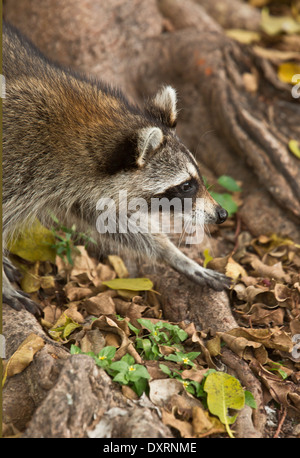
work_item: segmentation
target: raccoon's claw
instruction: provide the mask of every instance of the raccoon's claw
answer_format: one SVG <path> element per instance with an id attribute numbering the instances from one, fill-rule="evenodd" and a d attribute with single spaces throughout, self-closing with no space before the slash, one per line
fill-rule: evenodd
<path id="1" fill-rule="evenodd" d="M 202 285 L 205 285 L 217 291 L 221 291 L 227 289 L 229 289 L 231 284 L 231 279 L 226 276 L 225 275 L 215 271 L 209 269 L 205 269 L 205 270 L 200 272 L 196 271 L 195 274 L 197 276 L 197 280 L 196 281 Z"/>
<path id="2" fill-rule="evenodd" d="M 17 269 L 11 263 L 8 258 L 3 257 L 3 284 L 2 301 L 16 310 L 20 310 L 24 308 L 31 313 L 36 316 L 41 316 L 42 312 L 39 305 L 30 299 L 30 296 L 26 293 L 20 290 L 15 290 L 11 284 L 11 282 L 17 282 L 21 279 L 21 275 Z"/>
<path id="3" fill-rule="evenodd" d="M 3 258 L 3 269 L 5 273 L 6 276 L 10 282 L 17 282 L 21 279 L 21 275 L 17 268 L 11 264 L 11 263 L 7 258 Z"/>
<path id="4" fill-rule="evenodd" d="M 41 310 L 38 304 L 31 300 L 27 295 L 27 294 L 22 291 L 17 291 L 12 289 L 7 293 L 4 288 L 2 298 L 3 302 L 15 309 L 19 311 L 24 308 L 29 312 L 38 317 L 42 314 Z"/>

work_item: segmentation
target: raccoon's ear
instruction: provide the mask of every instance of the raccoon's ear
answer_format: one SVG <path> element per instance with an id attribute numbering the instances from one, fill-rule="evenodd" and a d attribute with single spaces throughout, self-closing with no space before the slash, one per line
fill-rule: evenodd
<path id="1" fill-rule="evenodd" d="M 163 134 L 160 128 L 156 127 L 150 127 L 146 128 L 142 128 L 138 133 L 138 143 L 137 141 L 138 151 L 139 155 L 137 159 L 137 164 L 142 167 L 154 151 L 159 147 L 163 140 Z"/>
<path id="2" fill-rule="evenodd" d="M 176 92 L 174 88 L 170 86 L 165 86 L 160 89 L 156 95 L 150 102 L 149 106 L 149 110 L 152 114 L 160 119 L 163 123 L 169 127 L 174 128 L 177 122 L 177 96 Z"/>

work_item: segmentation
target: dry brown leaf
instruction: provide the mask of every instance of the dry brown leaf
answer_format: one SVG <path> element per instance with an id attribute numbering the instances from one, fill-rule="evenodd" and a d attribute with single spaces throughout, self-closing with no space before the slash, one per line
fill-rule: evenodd
<path id="1" fill-rule="evenodd" d="M 131 302 L 120 300 L 122 299 L 115 298 L 114 301 L 116 309 L 116 313 L 122 316 L 125 316 L 131 320 L 133 319 L 137 319 L 142 317 L 142 313 L 147 309 L 147 306 L 143 305 L 139 305 L 138 303 Z"/>
<path id="2" fill-rule="evenodd" d="M 183 379 L 187 379 L 199 382 L 200 383 L 202 382 L 203 378 L 207 371 L 207 368 L 203 369 L 196 369 L 194 366 L 194 368 L 186 370 L 182 370 L 184 371 L 181 373 L 181 375 Z"/>
<path id="3" fill-rule="evenodd" d="M 286 282 L 290 282 L 290 275 L 285 273 L 282 267 L 282 263 L 278 262 L 271 266 L 265 264 L 256 256 L 252 254 L 249 254 L 243 258 L 243 262 L 249 263 L 254 270 L 254 272 L 257 276 L 271 278 L 269 279 L 283 280 Z"/>
<path id="4" fill-rule="evenodd" d="M 290 298 L 291 296 L 291 290 L 285 285 L 278 283 L 277 283 L 274 288 L 274 295 L 275 297 L 278 302 L 283 302 Z"/>
<path id="5" fill-rule="evenodd" d="M 122 385 L 122 393 L 126 398 L 134 401 L 138 401 L 139 397 L 130 387 L 126 385 Z"/>
<path id="6" fill-rule="evenodd" d="M 44 316 L 44 321 L 48 323 L 50 325 L 46 325 L 46 327 L 52 327 L 53 325 L 58 319 L 61 316 L 62 312 L 61 308 L 50 304 L 51 305 L 47 305 L 43 310 Z"/>
<path id="7" fill-rule="evenodd" d="M 226 332 L 221 333 L 217 333 L 232 351 L 242 358 L 246 360 L 251 360 L 254 358 L 258 359 L 263 365 L 268 359 L 268 354 L 263 345 L 262 344 L 248 339 L 244 337 L 240 336 L 231 335 L 230 330 L 227 334 Z"/>
<path id="8" fill-rule="evenodd" d="M 216 335 L 216 336 L 206 342 L 206 347 L 212 357 L 214 357 L 220 354 L 221 352 L 221 341 L 220 336 Z"/>
<path id="9" fill-rule="evenodd" d="M 220 422 L 218 418 L 210 416 L 208 412 L 199 407 L 193 407 L 193 418 L 192 422 L 193 430 L 193 434 L 197 437 L 205 437 L 212 434 L 217 434 L 224 433 L 225 429 L 224 425 Z"/>
<path id="10" fill-rule="evenodd" d="M 193 429 L 192 424 L 186 421 L 179 420 L 171 413 L 170 413 L 164 409 L 161 410 L 162 414 L 162 422 L 166 425 L 174 428 L 178 430 L 182 438 L 192 438 L 193 436 Z"/>
<path id="11" fill-rule="evenodd" d="M 39 336 L 33 333 L 26 338 L 6 363 L 4 379 L 4 382 L 7 376 L 10 377 L 19 373 L 23 371 L 32 361 L 36 352 L 40 350 L 45 344 L 44 340 Z"/>
<path id="12" fill-rule="evenodd" d="M 117 323 L 111 318 L 104 315 L 93 321 L 92 325 L 92 329 L 98 328 L 103 334 L 106 340 L 106 345 L 112 345 L 118 347 L 114 360 L 118 360 L 122 358 L 127 352 L 134 357 L 136 363 L 141 364 L 142 360 L 140 356 L 134 347 L 133 343 L 129 339 L 130 331 L 127 324 L 125 320 L 120 321 Z M 114 341 L 116 343 L 111 343 Z"/>
<path id="13" fill-rule="evenodd" d="M 118 256 L 114 255 L 110 255 L 109 257 L 108 255 L 108 259 L 114 269 L 116 273 L 119 278 L 125 278 L 129 277 L 129 273 L 122 259 Z"/>
<path id="14" fill-rule="evenodd" d="M 79 287 L 77 283 L 74 281 L 70 281 L 65 285 L 64 290 L 67 297 L 71 302 L 76 301 L 80 301 L 78 300 L 84 299 L 93 295 L 94 293 L 94 289 L 85 287 Z"/>
<path id="15" fill-rule="evenodd" d="M 107 281 L 112 280 L 116 278 L 116 272 L 107 265 L 99 263 L 96 267 L 94 273 L 95 271 L 95 277 L 93 281 L 96 287 L 104 281 Z"/>
<path id="16" fill-rule="evenodd" d="M 251 314 L 243 315 L 242 318 L 247 321 L 253 325 L 261 325 L 263 324 L 268 326 L 272 325 L 275 326 L 279 326 L 283 324 L 284 317 L 285 313 L 284 309 L 280 308 L 276 308 L 275 310 L 266 309 L 263 304 L 254 304 L 251 308 Z"/>
<path id="17" fill-rule="evenodd" d="M 292 351 L 293 343 L 290 336 L 285 332 L 277 328 L 266 329 L 260 328 L 256 329 L 240 328 L 235 328 L 225 333 L 238 337 L 243 337 L 247 340 L 256 342 L 261 343 L 267 348 L 275 349 L 288 352 Z"/>
<path id="18" fill-rule="evenodd" d="M 89 315 L 90 314 L 95 315 L 95 316 L 106 315 L 112 315 L 116 313 L 116 310 L 114 302 L 111 296 L 105 294 L 105 293 L 101 293 L 98 295 L 85 300 L 82 305 Z"/>
<path id="19" fill-rule="evenodd" d="M 80 343 L 81 350 L 84 352 L 93 352 L 94 354 L 98 354 L 101 350 L 101 349 L 105 347 L 106 343 L 105 339 L 99 329 L 95 328 L 97 329 L 93 329 L 87 330 L 85 334 L 81 340 Z"/>
<path id="20" fill-rule="evenodd" d="M 288 380 L 284 380 L 279 376 L 266 370 L 258 361 L 252 360 L 250 364 L 251 369 L 258 375 L 264 384 L 268 389 L 270 394 L 275 401 L 287 407 L 295 407 L 300 413 L 300 388 L 292 382 Z"/>
<path id="21" fill-rule="evenodd" d="M 65 315 L 70 318 L 77 323 L 83 324 L 85 321 L 84 317 L 82 315 L 78 310 L 78 302 L 74 303 L 70 303 L 68 307 L 64 312 Z"/>
<path id="22" fill-rule="evenodd" d="M 226 275 L 234 280 L 236 280 L 240 277 L 247 276 L 247 274 L 244 268 L 231 257 L 229 257 L 228 260 L 225 270 L 225 273 Z"/>

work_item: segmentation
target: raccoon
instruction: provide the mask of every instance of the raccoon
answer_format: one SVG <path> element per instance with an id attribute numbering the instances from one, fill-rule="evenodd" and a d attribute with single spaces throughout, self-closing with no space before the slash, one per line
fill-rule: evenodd
<path id="1" fill-rule="evenodd" d="M 3 71 L 6 82 L 6 96 L 3 102 L 3 243 L 4 247 L 10 235 L 21 224 L 28 224 L 36 218 L 45 223 L 50 212 L 54 213 L 61 220 L 76 224 L 81 231 L 90 228 L 102 252 L 130 252 L 141 258 L 148 258 L 155 263 L 166 263 L 198 284 L 220 290 L 228 287 L 229 281 L 224 275 L 202 267 L 182 253 L 171 241 L 166 233 L 139 232 L 135 233 L 99 233 L 96 229 L 97 203 L 102 196 L 111 199 L 118 209 L 120 190 L 126 190 L 128 199 L 143 198 L 147 203 L 153 198 L 178 198 L 181 202 L 188 198 L 193 202 L 189 217 L 198 224 L 225 222 L 228 213 L 208 194 L 193 154 L 180 142 L 175 130 L 177 119 L 177 93 L 170 85 L 163 86 L 153 98 L 147 100 L 143 108 L 139 108 L 128 101 L 121 91 L 88 76 L 75 73 L 48 60 L 33 45 L 11 26 L 3 24 Z M 33 313 L 39 313 L 36 305 L 23 293 L 11 287 L 11 280 L 15 279 L 15 269 L 4 256 L 3 301 L 16 309 L 24 307 Z M 195 205 L 198 198 L 202 198 L 204 203 L 203 211 L 197 213 Z"/>

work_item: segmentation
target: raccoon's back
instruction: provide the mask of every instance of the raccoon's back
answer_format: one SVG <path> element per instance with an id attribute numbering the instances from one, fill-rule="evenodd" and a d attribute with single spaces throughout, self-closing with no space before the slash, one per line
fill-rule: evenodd
<path id="1" fill-rule="evenodd" d="M 43 75 L 41 73 L 47 69 L 48 63 L 47 59 L 41 54 L 35 46 L 26 39 L 12 26 L 4 22 L 3 25 L 3 74 L 8 82 L 20 77 L 26 77 Z"/>

